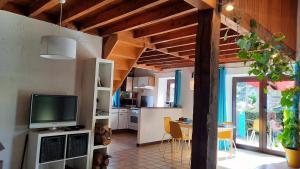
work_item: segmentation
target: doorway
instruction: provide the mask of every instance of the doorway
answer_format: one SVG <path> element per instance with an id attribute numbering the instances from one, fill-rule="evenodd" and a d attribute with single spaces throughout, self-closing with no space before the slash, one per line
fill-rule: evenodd
<path id="1" fill-rule="evenodd" d="M 238 147 L 250 150 L 258 151 L 276 155 L 284 155 L 284 150 L 277 138 L 282 131 L 283 127 L 283 111 L 280 105 L 281 91 L 290 88 L 294 86 L 294 81 L 287 80 L 287 79 L 280 82 L 272 83 L 266 80 L 262 81 L 258 81 L 255 77 L 233 77 L 232 113 L 233 121 L 236 127 L 234 136 Z"/>

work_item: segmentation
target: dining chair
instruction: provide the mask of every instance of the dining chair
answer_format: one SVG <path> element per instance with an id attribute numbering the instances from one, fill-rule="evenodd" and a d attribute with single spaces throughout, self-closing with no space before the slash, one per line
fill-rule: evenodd
<path id="1" fill-rule="evenodd" d="M 236 153 L 237 151 L 237 149 L 233 139 L 233 131 L 232 129 L 228 129 L 223 131 L 218 131 L 218 142 L 221 141 L 223 141 L 224 145 L 225 152 L 226 150 L 227 152 L 227 148 L 226 144 L 227 140 L 230 144 L 234 144 L 233 145 Z M 233 150 L 229 150 L 230 152 Z"/>
<path id="2" fill-rule="evenodd" d="M 227 121 L 222 123 L 224 124 L 222 125 L 227 126 L 233 126 L 234 125 L 233 122 Z M 237 151 L 236 144 L 233 138 L 232 136 L 232 139 L 231 140 L 234 146 L 236 152 Z M 233 130 L 231 130 L 232 134 L 231 132 L 232 135 L 233 136 Z"/>
<path id="3" fill-rule="evenodd" d="M 166 136 L 169 136 L 168 142 L 169 142 L 171 137 L 170 128 L 170 124 L 171 118 L 169 117 L 164 117 L 164 132 L 163 136 L 161 140 L 160 151 L 161 149 L 161 147 L 163 143 Z"/>
<path id="4" fill-rule="evenodd" d="M 256 133 L 259 133 L 259 119 L 255 119 L 253 122 L 253 127 L 248 129 L 246 135 L 247 133 L 247 141 L 255 142 L 256 138 Z M 251 131 L 250 139 L 249 137 L 249 131 Z"/>
<path id="5" fill-rule="evenodd" d="M 182 163 L 183 153 L 183 149 L 185 144 L 188 144 L 188 142 L 190 138 L 182 133 L 182 131 L 179 123 L 171 121 L 170 122 L 170 132 L 172 137 L 173 138 L 171 139 L 175 141 L 179 141 L 179 145 L 181 149 L 181 161 Z M 174 147 L 173 143 L 175 142 L 172 141 L 172 146 L 171 148 L 173 153 L 173 145 Z"/>

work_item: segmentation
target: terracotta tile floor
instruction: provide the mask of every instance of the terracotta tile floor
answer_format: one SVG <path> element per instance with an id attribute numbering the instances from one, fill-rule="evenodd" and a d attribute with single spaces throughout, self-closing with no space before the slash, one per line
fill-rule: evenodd
<path id="1" fill-rule="evenodd" d="M 108 169 L 186 169 L 190 168 L 189 162 L 190 158 L 190 151 L 185 147 L 182 164 L 181 162 L 180 153 L 179 149 L 175 154 L 172 155 L 171 152 L 170 144 L 164 144 L 162 149 L 159 144 L 153 145 L 149 145 L 140 147 L 136 147 L 136 134 L 124 133 L 120 134 L 113 134 L 112 143 L 109 147 L 109 152 L 112 157 L 109 164 Z M 239 150 L 232 158 L 228 158 L 228 153 L 222 152 L 218 152 L 218 169 L 288 169 L 286 162 L 284 158 L 263 154 L 243 150 Z M 165 147 L 165 154 L 164 156 L 163 149 Z"/>

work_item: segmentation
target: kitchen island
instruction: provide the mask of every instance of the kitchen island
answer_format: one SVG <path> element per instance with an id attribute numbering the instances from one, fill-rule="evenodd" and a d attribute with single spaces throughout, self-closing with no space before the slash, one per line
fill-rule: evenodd
<path id="1" fill-rule="evenodd" d="M 141 108 L 138 125 L 138 135 L 137 144 L 139 145 L 161 141 L 163 134 L 165 133 L 164 128 L 164 117 L 171 117 L 172 120 L 178 120 L 181 116 L 182 118 L 182 108 L 159 107 L 158 107 L 151 107 L 147 108 Z"/>

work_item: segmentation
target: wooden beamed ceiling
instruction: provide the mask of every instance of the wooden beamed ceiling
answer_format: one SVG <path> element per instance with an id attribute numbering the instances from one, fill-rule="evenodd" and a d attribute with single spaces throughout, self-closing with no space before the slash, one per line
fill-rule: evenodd
<path id="1" fill-rule="evenodd" d="M 135 39 L 144 40 L 146 49 L 135 64 L 135 67 L 158 70 L 171 68 L 186 67 L 194 66 L 197 25 L 197 11 L 210 8 L 215 6 L 215 0 L 121 0 L 67 0 L 63 7 L 63 11 L 62 22 L 63 26 L 69 28 L 96 35 L 106 37 L 125 32 L 130 32 Z M 59 23 L 59 16 L 60 6 L 58 0 L 0 0 L 0 9 L 57 24 Z M 223 24 L 220 24 L 220 63 L 241 62 L 236 56 L 239 47 L 235 44 L 236 39 L 241 36 L 237 32 Z M 121 53 L 117 53 L 118 57 L 125 57 Z M 131 69 L 126 67 L 121 67 L 117 69 Z M 226 40 L 223 39 L 226 35 Z"/>

